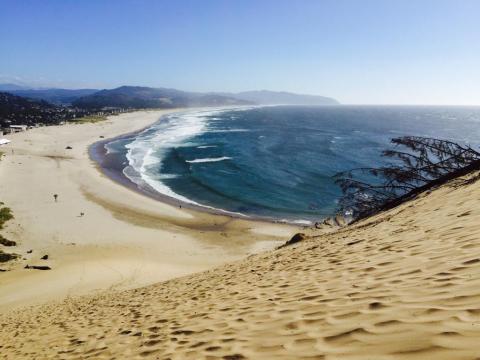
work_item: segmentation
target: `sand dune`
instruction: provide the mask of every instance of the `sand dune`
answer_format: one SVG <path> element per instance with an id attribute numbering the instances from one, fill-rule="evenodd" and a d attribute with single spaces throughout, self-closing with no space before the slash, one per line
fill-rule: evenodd
<path id="1" fill-rule="evenodd" d="M 69 299 L 59 303 L 15 311 L 0 317 L 1 330 L 0 353 L 4 359 L 43 358 L 74 359 L 82 358 L 103 359 L 296 359 L 480 359 L 480 186 L 478 182 L 470 185 L 456 186 L 452 183 L 393 210 L 334 233 L 320 235 L 293 246 L 260 254 L 204 272 L 137 289 Z"/>

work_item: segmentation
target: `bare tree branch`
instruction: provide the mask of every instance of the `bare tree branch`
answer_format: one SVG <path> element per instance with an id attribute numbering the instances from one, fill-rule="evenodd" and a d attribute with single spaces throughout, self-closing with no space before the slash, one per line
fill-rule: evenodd
<path id="1" fill-rule="evenodd" d="M 413 136 L 407 136 L 391 139 L 392 144 L 402 147 L 406 150 L 389 149 L 382 152 L 382 156 L 393 160 L 390 164 L 377 168 L 358 168 L 338 173 L 334 176 L 343 193 L 343 197 L 339 201 L 340 210 L 345 213 L 350 214 L 355 218 L 363 218 L 369 216 L 402 199 L 427 187 L 431 184 L 438 183 L 456 173 L 463 173 L 465 169 L 480 167 L 480 153 L 469 146 L 464 146 L 451 141 L 432 138 Z"/>

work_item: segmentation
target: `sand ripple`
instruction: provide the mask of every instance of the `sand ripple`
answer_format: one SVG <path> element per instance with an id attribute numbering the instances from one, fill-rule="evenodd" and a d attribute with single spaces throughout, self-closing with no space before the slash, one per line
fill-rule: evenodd
<path id="1" fill-rule="evenodd" d="M 16 311 L 0 317 L 0 358 L 7 359 L 113 359 L 261 359 L 476 359 L 480 357 L 480 182 L 459 188 L 446 186 L 401 207 L 351 228 L 315 237 L 298 245 L 254 256 L 213 270 L 139 289 L 71 299 L 60 303 Z"/>

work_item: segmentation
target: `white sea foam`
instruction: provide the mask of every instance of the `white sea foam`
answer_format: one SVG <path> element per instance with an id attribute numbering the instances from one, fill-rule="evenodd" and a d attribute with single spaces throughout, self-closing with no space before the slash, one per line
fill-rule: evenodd
<path id="1" fill-rule="evenodd" d="M 293 224 L 309 226 L 313 224 L 313 222 L 312 221 L 299 219 L 299 220 L 281 219 L 277 221 L 281 223 Z"/>
<path id="2" fill-rule="evenodd" d="M 112 153 L 116 153 L 120 152 L 116 149 L 115 144 L 116 146 L 116 141 L 112 141 L 114 142 L 110 142 L 105 144 L 104 143 L 105 155 L 114 154 Z"/>
<path id="3" fill-rule="evenodd" d="M 151 127 L 138 134 L 134 141 L 126 145 L 127 151 L 126 155 L 129 165 L 123 171 L 124 175 L 132 181 L 141 187 L 147 185 L 159 193 L 183 202 L 207 208 L 228 214 L 246 217 L 246 215 L 227 211 L 200 204 L 175 192 L 167 185 L 162 181 L 171 178 L 176 175 L 168 174 L 159 174 L 159 170 L 165 155 L 170 149 L 184 145 L 190 139 L 204 132 L 209 131 L 208 126 L 208 122 L 211 116 L 229 110 L 233 110 L 233 108 L 223 108 L 204 111 L 192 111 L 167 115 Z M 201 159 L 193 160 L 191 162 L 201 162 L 226 160 L 226 158 Z M 234 110 L 245 110 L 249 108 L 243 107 Z"/>
<path id="4" fill-rule="evenodd" d="M 218 129 L 216 130 L 211 130 L 208 132 L 215 133 L 219 133 L 236 132 L 248 132 L 251 130 L 247 129 Z"/>
<path id="5" fill-rule="evenodd" d="M 215 145 L 202 145 L 204 146 L 200 146 L 196 147 L 199 149 L 212 148 L 218 147 Z"/>
<path id="6" fill-rule="evenodd" d="M 105 144 L 104 147 L 105 151 L 105 155 L 110 155 L 108 154 L 114 153 L 113 148 L 112 146 L 108 146 L 108 144 Z"/>
<path id="7" fill-rule="evenodd" d="M 201 163 L 216 162 L 231 159 L 233 158 L 229 157 L 223 156 L 224 157 L 212 158 L 203 158 L 191 160 L 186 160 L 187 163 Z"/>
<path id="8" fill-rule="evenodd" d="M 295 220 L 291 222 L 293 222 L 293 223 L 301 225 L 312 225 L 312 221 L 304 220 Z"/>
<path id="9" fill-rule="evenodd" d="M 296 220 L 282 219 L 278 221 L 282 223 L 287 223 L 300 225 L 304 225 L 309 226 L 313 224 L 313 222 L 308 220 L 301 220 L 303 219 Z"/>
<path id="10" fill-rule="evenodd" d="M 164 180 L 157 175 L 166 151 L 180 145 L 187 140 L 192 137 L 203 132 L 206 127 L 206 117 L 214 112 L 204 112 L 172 114 L 165 117 L 150 128 L 144 131 L 132 142 L 125 146 L 128 150 L 126 156 L 129 162 L 131 169 L 124 171 L 125 175 L 140 186 L 146 184 L 162 194 L 176 199 L 190 203 L 195 203 L 187 198 L 176 193 L 161 181 Z M 131 172 L 134 171 L 135 175 Z"/>

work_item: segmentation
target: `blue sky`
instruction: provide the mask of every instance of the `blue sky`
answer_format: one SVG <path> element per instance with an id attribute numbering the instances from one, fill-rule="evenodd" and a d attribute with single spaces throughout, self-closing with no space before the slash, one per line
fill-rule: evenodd
<path id="1" fill-rule="evenodd" d="M 344 103 L 389 104 L 480 104 L 480 1 L 474 0 L 331 0 L 174 0 L 170 1 L 154 0 L 0 0 L 0 82 L 15 81 L 45 86 L 109 88 L 125 84 L 169 87 L 199 91 L 240 91 L 254 89 L 271 89 L 332 96 Z"/>

